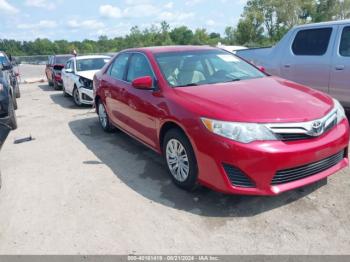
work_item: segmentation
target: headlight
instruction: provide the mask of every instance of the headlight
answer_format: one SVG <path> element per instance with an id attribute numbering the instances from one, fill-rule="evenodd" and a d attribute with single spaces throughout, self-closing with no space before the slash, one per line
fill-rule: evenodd
<path id="1" fill-rule="evenodd" d="M 80 76 L 79 81 L 82 85 L 83 87 L 88 89 L 92 89 L 93 85 L 92 84 L 92 80 L 87 79 L 83 77 L 81 77 Z"/>
<path id="2" fill-rule="evenodd" d="M 344 109 L 338 100 L 334 99 L 333 98 L 334 104 L 334 106 L 337 112 L 337 121 L 338 125 L 345 117 L 346 119 L 346 114 Z"/>
<path id="3" fill-rule="evenodd" d="M 249 143 L 254 141 L 269 140 L 278 140 L 276 136 L 266 127 L 264 125 L 251 123 L 245 123 L 231 122 L 219 121 L 205 118 L 201 118 L 201 120 L 205 126 L 209 131 L 213 133 L 241 143 Z"/>

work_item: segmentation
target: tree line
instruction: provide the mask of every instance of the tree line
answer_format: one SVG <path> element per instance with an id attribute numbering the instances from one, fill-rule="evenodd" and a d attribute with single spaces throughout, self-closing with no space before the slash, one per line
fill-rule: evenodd
<path id="1" fill-rule="evenodd" d="M 172 29 L 168 23 L 164 21 L 159 25 L 154 25 L 148 28 L 142 30 L 137 26 L 132 27 L 129 34 L 121 37 L 109 38 L 106 36 L 101 36 L 96 40 L 71 41 L 61 40 L 52 41 L 48 39 L 37 39 L 33 41 L 22 41 L 3 39 L 0 40 L 0 49 L 10 54 L 18 56 L 23 55 L 39 55 L 62 54 L 70 53 L 74 48 L 80 54 L 103 53 L 116 52 L 126 48 L 165 45 L 210 45 L 215 46 L 220 42 L 227 45 L 244 45 L 250 47 L 270 46 L 279 41 L 288 30 L 294 26 L 300 24 L 345 19 L 350 18 L 350 0 L 248 0 L 243 12 L 236 27 L 231 26 L 227 26 L 223 35 L 216 32 L 209 32 L 203 28 L 192 30 L 186 26 L 179 26 Z"/>

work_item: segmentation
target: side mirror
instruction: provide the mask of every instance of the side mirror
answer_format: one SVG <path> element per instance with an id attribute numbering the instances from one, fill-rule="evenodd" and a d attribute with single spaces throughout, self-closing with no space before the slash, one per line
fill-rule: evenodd
<path id="1" fill-rule="evenodd" d="M 69 68 L 64 70 L 66 71 L 64 72 L 69 73 L 73 73 L 73 70 Z"/>
<path id="2" fill-rule="evenodd" d="M 152 90 L 153 88 L 153 81 L 152 77 L 148 76 L 143 76 L 145 77 L 140 77 L 135 79 L 132 81 L 132 85 L 134 88 L 148 90 Z"/>

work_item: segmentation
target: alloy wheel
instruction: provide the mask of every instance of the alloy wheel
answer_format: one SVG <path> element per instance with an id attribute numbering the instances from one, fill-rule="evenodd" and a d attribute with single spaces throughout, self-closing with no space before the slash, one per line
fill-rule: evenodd
<path id="1" fill-rule="evenodd" d="M 103 128 L 106 128 L 107 126 L 107 120 L 108 122 L 107 114 L 104 107 L 102 103 L 99 103 L 98 111 L 99 115 L 99 119 L 101 124 Z"/>
<path id="2" fill-rule="evenodd" d="M 81 103 L 79 95 L 79 90 L 78 92 L 77 88 L 75 88 L 73 96 L 75 104 L 79 106 L 80 104 L 81 106 Z"/>

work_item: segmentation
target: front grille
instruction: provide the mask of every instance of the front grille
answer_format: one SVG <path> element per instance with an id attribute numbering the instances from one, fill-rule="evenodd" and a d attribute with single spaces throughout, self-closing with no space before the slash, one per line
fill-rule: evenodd
<path id="1" fill-rule="evenodd" d="M 282 134 L 278 134 L 279 138 L 283 141 L 290 141 L 303 140 L 315 138 L 315 137 L 307 135 L 307 134 L 290 133 L 280 133 Z"/>
<path id="2" fill-rule="evenodd" d="M 287 183 L 295 181 L 312 176 L 319 173 L 324 171 L 340 163 L 345 156 L 345 152 L 344 150 L 340 152 L 323 160 L 306 165 L 290 169 L 283 170 L 277 172 L 271 183 L 273 185 L 278 185 Z"/>
<path id="3" fill-rule="evenodd" d="M 325 128 L 324 133 L 325 133 L 329 131 L 337 125 L 337 118 L 336 118 Z"/>
<path id="4" fill-rule="evenodd" d="M 249 188 L 253 188 L 255 187 L 255 183 L 242 172 L 242 171 L 235 167 L 231 165 L 227 164 L 223 164 L 224 169 L 232 185 L 238 187 Z"/>

